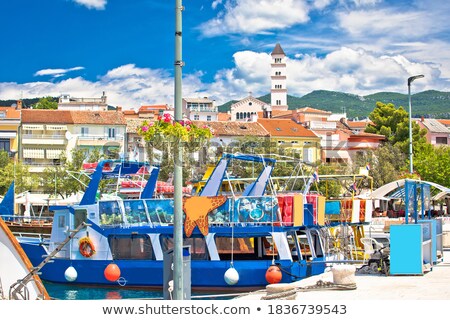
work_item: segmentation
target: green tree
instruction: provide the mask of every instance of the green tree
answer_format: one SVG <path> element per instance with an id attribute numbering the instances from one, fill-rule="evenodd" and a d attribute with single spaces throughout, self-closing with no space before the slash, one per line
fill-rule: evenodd
<path id="1" fill-rule="evenodd" d="M 399 147 L 386 143 L 380 147 L 373 152 L 372 161 L 368 161 L 371 167 L 370 174 L 373 179 L 373 187 L 376 188 L 380 187 L 383 185 L 396 180 L 400 178 L 400 176 L 406 169 L 407 162 L 406 161 L 406 155 L 401 151 Z"/>
<path id="2" fill-rule="evenodd" d="M 446 187 L 450 187 L 450 148 L 442 146 L 443 147 L 435 147 L 430 144 L 427 144 L 422 146 L 415 152 L 414 157 L 414 168 L 416 172 L 420 175 L 421 179 L 427 181 L 431 181 L 442 185 Z"/>
<path id="3" fill-rule="evenodd" d="M 5 167 L 6 165 L 12 161 L 7 151 L 1 150 L 0 153 L 0 169 Z"/>
<path id="4" fill-rule="evenodd" d="M 409 154 L 409 116 L 405 109 L 401 106 L 397 109 L 392 103 L 386 104 L 378 101 L 374 110 L 370 113 L 369 118 L 375 125 L 369 124 L 366 129 L 365 132 L 384 135 L 391 144 L 397 147 L 405 154 Z M 420 126 L 414 122 L 412 123 L 413 135 L 413 147 L 419 147 L 426 142 L 426 129 L 420 129 Z"/>
<path id="5" fill-rule="evenodd" d="M 76 148 L 71 151 L 71 161 L 68 160 L 64 152 L 60 155 L 60 165 L 56 165 L 45 169 L 43 174 L 41 175 L 42 179 L 42 186 L 45 192 L 51 194 L 57 194 L 64 198 L 76 193 L 79 191 L 84 190 L 84 186 L 90 181 L 88 177 L 78 174 L 82 168 L 83 161 L 85 158 L 84 150 Z"/>
<path id="6" fill-rule="evenodd" d="M 39 100 L 33 107 L 33 109 L 52 109 L 54 110 L 58 108 L 58 104 L 53 97 L 49 96 L 39 99 Z"/>
<path id="7" fill-rule="evenodd" d="M 11 160 L 7 165 L 0 169 L 0 194 L 5 194 L 11 183 L 15 180 L 15 190 L 16 194 L 29 190 L 37 189 L 38 185 L 38 178 L 36 174 L 30 174 L 28 167 L 20 162 L 15 163 Z"/>

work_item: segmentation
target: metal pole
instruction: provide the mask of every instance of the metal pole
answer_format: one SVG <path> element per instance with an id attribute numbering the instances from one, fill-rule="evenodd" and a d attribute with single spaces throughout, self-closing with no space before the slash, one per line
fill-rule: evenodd
<path id="1" fill-rule="evenodd" d="M 182 253 L 183 247 L 183 235 L 182 188 L 182 165 L 183 161 L 182 157 L 183 149 L 181 144 L 174 145 L 174 224 L 173 228 L 174 232 L 174 253 L 173 260 L 174 300 L 183 300 L 183 257 Z M 183 12 L 182 0 L 176 0 L 176 4 L 175 11 L 176 15 L 175 34 L 175 88 L 174 93 L 175 117 L 175 121 L 182 121 L 182 68 L 183 64 L 182 59 L 182 10 Z"/>
<path id="2" fill-rule="evenodd" d="M 414 173 L 413 172 L 413 150 L 412 129 L 412 118 L 411 97 L 411 84 L 414 80 L 425 77 L 423 76 L 425 75 L 418 75 L 410 77 L 409 77 L 407 82 L 408 86 L 408 91 L 409 111 L 409 154 L 410 170 L 410 174 Z"/>
<path id="3" fill-rule="evenodd" d="M 412 110 L 411 105 L 411 80 L 410 82 L 408 78 L 408 91 L 409 111 L 409 160 L 410 174 L 414 173 L 413 172 L 413 156 L 412 137 L 412 118 L 411 114 Z"/>

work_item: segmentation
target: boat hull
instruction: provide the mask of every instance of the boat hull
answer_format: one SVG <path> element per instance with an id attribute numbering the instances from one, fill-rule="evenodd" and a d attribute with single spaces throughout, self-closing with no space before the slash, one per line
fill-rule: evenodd
<path id="1" fill-rule="evenodd" d="M 79 260 L 74 260 L 55 258 L 54 262 L 46 264 L 41 270 L 41 278 L 47 281 L 60 283 L 86 285 L 115 286 L 159 288 L 163 287 L 164 271 L 164 262 L 152 260 L 95 260 L 91 259 Z M 207 290 L 212 291 L 218 291 L 241 290 L 245 288 L 258 288 L 265 287 L 268 283 L 265 276 L 267 270 L 272 264 L 272 260 L 245 260 L 232 262 L 239 275 L 239 280 L 236 285 L 230 286 L 224 281 L 224 274 L 230 267 L 231 261 L 200 261 L 192 260 L 191 265 L 191 286 L 193 291 Z M 298 262 L 284 261 L 276 261 L 282 271 L 282 283 L 288 283 L 324 272 L 325 262 L 320 263 L 307 264 L 303 261 Z M 22 242 L 22 246 L 34 265 L 38 264 L 43 260 L 42 256 L 47 254 L 43 246 Z M 121 270 L 119 281 L 112 282 L 107 280 L 104 275 L 105 268 L 113 261 Z M 77 272 L 77 279 L 72 282 L 67 281 L 64 275 L 66 269 L 73 266 Z"/>

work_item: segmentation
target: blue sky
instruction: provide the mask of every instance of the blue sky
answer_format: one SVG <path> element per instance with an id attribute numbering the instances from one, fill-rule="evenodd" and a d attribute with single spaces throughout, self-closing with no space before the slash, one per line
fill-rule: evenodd
<path id="1" fill-rule="evenodd" d="M 250 91 L 256 97 L 270 92 L 270 53 L 278 41 L 288 56 L 288 93 L 299 97 L 314 90 L 333 90 L 363 95 L 381 91 L 407 92 L 406 80 L 410 75 L 425 74 L 424 78 L 413 83 L 413 93 L 428 89 L 450 91 L 450 5 L 444 0 L 185 0 L 183 16 L 183 59 L 187 65 L 183 68 L 183 97 L 208 96 L 220 104 L 229 100 L 245 98 Z M 0 2 L 2 17 L 0 63 L 0 99 L 15 99 L 69 94 L 74 97 L 100 97 L 105 90 L 109 104 L 132 108 L 147 104 L 173 104 L 173 81 L 175 0 L 16 0 Z"/>

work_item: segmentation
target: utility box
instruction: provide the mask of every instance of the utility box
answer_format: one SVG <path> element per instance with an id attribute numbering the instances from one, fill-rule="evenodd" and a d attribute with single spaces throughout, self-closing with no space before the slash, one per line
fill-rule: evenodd
<path id="1" fill-rule="evenodd" d="M 165 300 L 173 300 L 173 291 L 175 290 L 173 278 L 174 276 L 174 266 L 173 262 L 174 258 L 174 249 L 171 249 L 164 252 L 163 259 L 163 296 Z M 183 300 L 191 300 L 191 261 L 190 246 L 183 246 L 182 251 L 183 264 L 182 268 L 183 278 Z"/>

